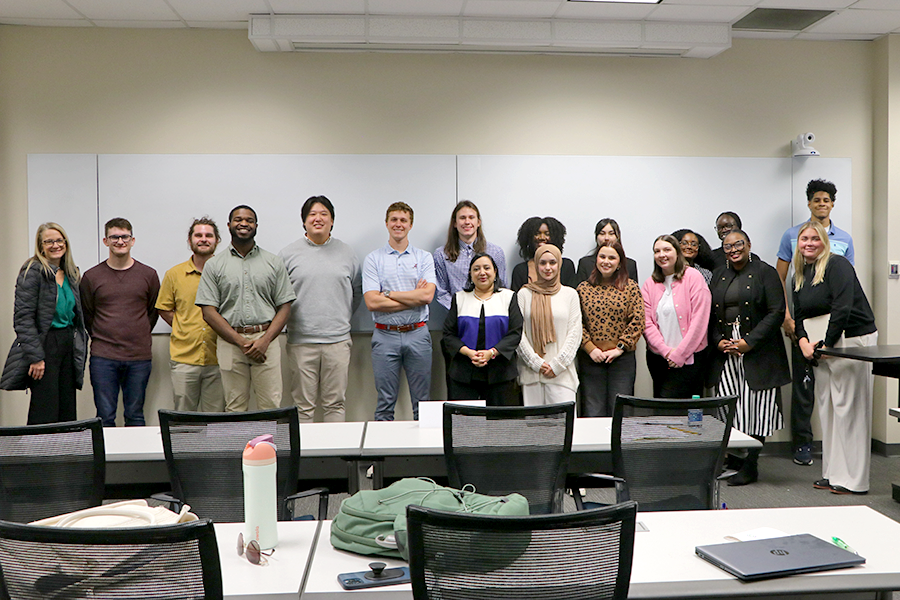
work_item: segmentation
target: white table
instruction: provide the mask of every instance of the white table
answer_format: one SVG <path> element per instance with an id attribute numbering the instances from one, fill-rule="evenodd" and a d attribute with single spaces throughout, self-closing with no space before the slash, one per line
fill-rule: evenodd
<path id="1" fill-rule="evenodd" d="M 367 423 L 362 449 L 362 465 L 370 458 L 375 466 L 373 483 L 376 488 L 380 486 L 384 476 L 447 475 L 443 455 L 443 432 L 441 428 L 421 428 L 415 421 L 377 421 Z M 572 452 L 569 469 L 570 473 L 597 472 L 611 472 L 611 439 L 612 417 L 599 417 L 595 418 L 576 418 L 573 428 Z M 760 442 L 732 428 L 728 448 L 749 448 L 760 447 Z"/>
<path id="2" fill-rule="evenodd" d="M 255 565 L 237 554 L 237 536 L 243 529 L 243 523 L 218 523 L 214 525 L 219 552 L 223 582 L 224 598 L 231 600 L 297 600 L 312 552 L 320 521 L 278 522 L 279 542 L 273 554 L 266 558 L 268 564 L 264 566 Z"/>
<path id="3" fill-rule="evenodd" d="M 788 597 L 832 593 L 858 598 L 864 597 L 890 599 L 892 590 L 900 590 L 900 559 L 894 545 L 895 540 L 900 539 L 900 524 L 865 506 L 822 507 L 638 513 L 638 520 L 646 525 L 649 531 L 637 533 L 629 598 L 639 599 L 727 597 L 731 600 L 754 597 Z M 725 542 L 724 536 L 763 527 L 776 528 L 788 534 L 810 533 L 824 539 L 839 536 L 868 560 L 864 566 L 819 573 L 744 583 L 695 555 L 694 546 Z M 309 574 L 300 600 L 348 600 L 347 592 L 342 589 L 336 579 L 337 573 L 364 570 L 373 559 L 335 550 L 328 541 L 329 522 L 323 522 Z M 410 585 L 399 585 L 352 592 L 365 595 L 365 600 L 411 600 Z M 385 561 L 394 566 L 404 563 Z"/>
<path id="4" fill-rule="evenodd" d="M 107 463 L 107 484 L 160 483 L 169 481 L 162 444 L 159 426 L 104 428 L 104 438 Z M 365 422 L 344 422 L 340 423 L 312 423 L 300 425 L 301 451 L 301 474 L 304 479 L 344 478 L 348 476 L 348 460 L 355 460 L 360 454 Z"/>

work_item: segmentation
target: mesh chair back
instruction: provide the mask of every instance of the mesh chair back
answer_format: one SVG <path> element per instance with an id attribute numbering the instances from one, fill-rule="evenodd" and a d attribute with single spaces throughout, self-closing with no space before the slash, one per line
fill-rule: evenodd
<path id="1" fill-rule="evenodd" d="M 571 450 L 574 418 L 574 402 L 534 407 L 475 407 L 445 403 L 443 427 L 445 456 L 450 486 L 458 488 L 468 484 L 474 485 L 477 492 L 492 495 L 521 494 L 529 501 L 530 514 L 544 514 L 562 511 L 566 477 Z"/>
<path id="2" fill-rule="evenodd" d="M 55 424 L 0 428 L 0 519 L 24 523 L 98 505 L 103 501 L 105 478 L 105 451 L 101 419 L 95 419 Z"/>
<path id="3" fill-rule="evenodd" d="M 625 480 L 625 493 L 618 496 L 619 501 L 627 499 L 638 501 L 640 511 L 716 509 L 716 486 L 729 440 L 737 397 L 733 396 L 702 399 L 645 399 L 618 395 L 613 417 L 612 442 L 614 474 Z M 702 427 L 689 426 L 687 417 L 688 409 L 703 409 Z"/>
<path id="4" fill-rule="evenodd" d="M 629 502 L 605 508 L 571 513 L 522 517 L 500 517 L 436 511 L 414 506 L 408 508 L 408 539 L 412 588 L 414 599 L 469 600 L 593 600 L 610 599 L 623 600 L 627 597 L 632 565 L 636 509 L 635 503 Z"/>
<path id="5" fill-rule="evenodd" d="M 170 599 L 214 599 L 223 597 L 220 562 L 213 524 L 209 521 L 196 521 L 183 524 L 153 527 L 116 529 L 76 529 L 23 525 L 0 521 L 0 593 L 4 600 L 72 599 L 79 598 L 127 600 Z"/>
<path id="6" fill-rule="evenodd" d="M 178 499 L 190 505 L 193 513 L 218 522 L 244 522 L 242 453 L 248 441 L 260 435 L 272 434 L 277 448 L 277 489 L 279 520 L 287 520 L 284 499 L 298 490 L 300 438 L 298 415 L 294 407 L 263 411 L 239 413 L 195 413 L 160 410 L 159 417 L 164 451 L 173 492 Z"/>

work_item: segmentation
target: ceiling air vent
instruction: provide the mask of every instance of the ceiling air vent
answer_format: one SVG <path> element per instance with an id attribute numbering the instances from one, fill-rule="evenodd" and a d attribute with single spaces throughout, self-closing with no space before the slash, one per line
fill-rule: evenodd
<path id="1" fill-rule="evenodd" d="M 732 29 L 737 30 L 801 31 L 829 15 L 835 11 L 821 10 L 780 9 L 758 8 L 732 25 Z"/>

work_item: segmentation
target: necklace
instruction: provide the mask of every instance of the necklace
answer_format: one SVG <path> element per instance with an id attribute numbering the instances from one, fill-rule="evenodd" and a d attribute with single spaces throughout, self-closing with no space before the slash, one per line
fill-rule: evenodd
<path id="1" fill-rule="evenodd" d="M 478 295 L 477 291 L 473 290 L 473 294 L 476 298 L 477 299 L 483 302 L 485 302 L 491 298 L 493 294 L 493 290 L 487 298 L 483 298 Z"/>

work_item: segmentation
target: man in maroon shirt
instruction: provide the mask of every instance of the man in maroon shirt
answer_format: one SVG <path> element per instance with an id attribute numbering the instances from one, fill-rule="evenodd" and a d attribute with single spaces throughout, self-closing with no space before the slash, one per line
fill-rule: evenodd
<path id="1" fill-rule="evenodd" d="M 145 424 L 143 412 L 145 393 L 151 370 L 151 331 L 158 318 L 155 305 L 160 286 L 158 275 L 154 269 L 131 258 L 131 249 L 135 243 L 130 222 L 123 218 L 114 218 L 106 223 L 103 242 L 109 249 L 109 258 L 84 273 L 80 288 L 86 326 L 91 337 L 90 358 L 90 376 L 97 413 L 106 428 L 115 426 L 119 392 L 122 390 L 125 426 L 141 426 Z"/>

